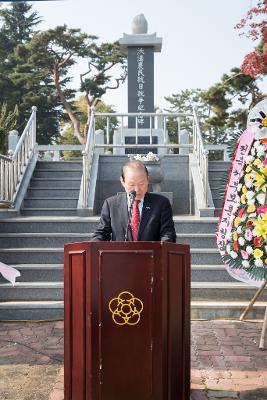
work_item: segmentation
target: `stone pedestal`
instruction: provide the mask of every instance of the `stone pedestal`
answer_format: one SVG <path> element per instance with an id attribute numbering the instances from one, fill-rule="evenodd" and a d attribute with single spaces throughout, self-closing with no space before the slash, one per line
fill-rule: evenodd
<path id="1" fill-rule="evenodd" d="M 138 129 L 138 138 L 139 144 L 146 144 L 147 147 L 134 149 L 130 147 L 130 145 L 135 144 L 136 133 L 136 129 L 126 128 L 121 132 L 121 129 L 119 129 L 114 131 L 113 142 L 115 144 L 129 144 L 129 146 L 129 148 L 114 148 L 113 155 L 138 154 L 146 154 L 150 151 L 161 156 L 167 154 L 167 148 L 149 148 L 150 138 L 150 129 Z M 164 133 L 163 129 L 152 129 L 152 144 L 164 144 Z"/>

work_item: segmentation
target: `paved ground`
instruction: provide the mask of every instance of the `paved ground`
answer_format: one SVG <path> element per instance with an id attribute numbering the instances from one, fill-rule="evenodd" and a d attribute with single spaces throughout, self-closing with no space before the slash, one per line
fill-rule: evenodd
<path id="1" fill-rule="evenodd" d="M 191 392 L 192 400 L 230 400 L 234 399 L 245 400 L 267 400 L 267 350 L 261 352 L 258 348 L 259 339 L 262 324 L 257 322 L 217 321 L 193 321 L 192 326 L 192 355 Z M 0 323 L 0 400 L 63 400 L 63 322 L 53 322 L 49 323 Z"/>

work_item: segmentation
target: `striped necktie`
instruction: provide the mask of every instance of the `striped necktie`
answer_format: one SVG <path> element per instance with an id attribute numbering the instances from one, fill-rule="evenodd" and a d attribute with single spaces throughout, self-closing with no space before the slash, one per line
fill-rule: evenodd
<path id="1" fill-rule="evenodd" d="M 131 227 L 133 239 L 135 242 L 137 239 L 137 235 L 140 223 L 140 214 L 138 205 L 139 205 L 140 200 L 135 200 L 133 205 L 133 209 L 131 223 Z"/>

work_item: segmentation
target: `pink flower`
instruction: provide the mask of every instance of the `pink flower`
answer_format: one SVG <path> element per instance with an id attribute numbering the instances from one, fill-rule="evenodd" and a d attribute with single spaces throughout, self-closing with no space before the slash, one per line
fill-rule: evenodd
<path id="1" fill-rule="evenodd" d="M 267 157 L 266 157 L 263 162 L 263 165 L 267 165 Z M 267 146 L 266 145 L 266 147 L 267 147 Z"/>
<path id="2" fill-rule="evenodd" d="M 241 251 L 241 255 L 243 259 L 248 259 L 248 253 L 246 251 L 242 250 Z"/>
<path id="3" fill-rule="evenodd" d="M 267 206 L 259 206 L 257 209 L 257 213 L 259 214 L 266 213 L 267 211 Z"/>
<path id="4" fill-rule="evenodd" d="M 252 239 L 252 234 L 251 230 L 247 229 L 245 232 L 245 239 L 249 241 Z"/>

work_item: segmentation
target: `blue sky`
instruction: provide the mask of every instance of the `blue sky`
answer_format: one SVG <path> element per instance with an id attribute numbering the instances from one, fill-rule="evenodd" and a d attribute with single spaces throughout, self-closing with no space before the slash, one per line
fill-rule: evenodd
<path id="1" fill-rule="evenodd" d="M 163 96 L 168 96 L 182 89 L 199 88 L 205 89 L 218 81 L 223 73 L 229 72 L 232 67 L 241 65 L 244 55 L 254 49 L 254 43 L 248 39 L 239 36 L 239 32 L 233 27 L 244 16 L 249 7 L 256 4 L 256 0 L 166 0 L 162 1 L 150 0 L 102 0 L 98 1 L 84 0 L 62 0 L 56 1 L 32 2 L 33 6 L 43 18 L 41 28 L 45 29 L 66 23 L 69 27 L 80 28 L 89 34 L 95 34 L 103 41 L 114 41 L 123 36 L 123 32 L 131 34 L 131 25 L 133 17 L 138 14 L 143 13 L 148 21 L 148 33 L 155 33 L 163 39 L 162 52 L 155 55 L 155 104 L 163 108 L 167 106 Z M 108 103 L 114 105 L 117 111 L 127 112 L 127 82 L 121 88 L 115 91 L 110 91 L 103 99 Z M 78 87 L 79 82 L 78 75 L 86 70 L 86 64 L 81 62 L 72 70 L 72 74 L 76 76 L 73 81 L 73 86 Z M 266 81 L 262 85 L 266 86 Z"/>

